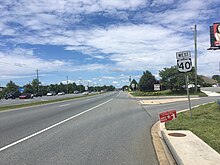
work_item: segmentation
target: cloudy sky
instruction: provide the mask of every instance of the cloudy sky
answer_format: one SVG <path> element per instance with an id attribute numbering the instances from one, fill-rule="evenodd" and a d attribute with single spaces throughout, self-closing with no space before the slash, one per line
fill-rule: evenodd
<path id="1" fill-rule="evenodd" d="M 194 25 L 197 24 L 198 36 L 198 74 L 209 76 L 219 73 L 220 51 L 209 51 L 206 49 L 210 46 L 209 31 L 209 26 L 216 22 L 220 22 L 220 0 L 130 0 L 0 0 L 0 83 L 3 87 L 10 79 L 19 85 L 24 85 L 32 81 L 36 76 L 37 68 L 39 71 L 40 81 L 46 84 L 55 83 L 59 83 L 66 80 L 68 75 L 69 81 L 80 82 L 85 84 L 98 85 L 113 85 L 119 88 L 127 83 L 130 76 L 138 81 L 144 70 L 148 70 L 158 78 L 159 70 L 176 65 L 176 59 L 175 55 L 177 51 L 191 50 L 194 63 Z"/>

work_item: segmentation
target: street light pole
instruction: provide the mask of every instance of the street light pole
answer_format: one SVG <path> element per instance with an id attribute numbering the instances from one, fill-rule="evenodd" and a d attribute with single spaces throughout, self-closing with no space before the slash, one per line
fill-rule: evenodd
<path id="1" fill-rule="evenodd" d="M 37 93 L 39 93 L 39 77 L 38 68 L 37 70 L 37 82 L 38 80 L 37 85 Z"/>
<path id="2" fill-rule="evenodd" d="M 197 27 L 195 24 L 194 29 L 194 38 L 195 52 L 195 92 L 197 93 L 198 88 L 197 87 Z"/>

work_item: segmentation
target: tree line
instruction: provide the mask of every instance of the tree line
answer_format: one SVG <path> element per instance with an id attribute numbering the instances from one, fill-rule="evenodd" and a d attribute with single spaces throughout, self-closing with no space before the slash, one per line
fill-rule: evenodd
<path id="1" fill-rule="evenodd" d="M 115 87 L 111 85 L 109 86 L 103 85 L 105 86 L 92 86 L 86 87 L 83 85 L 77 85 L 77 84 L 73 82 L 73 83 L 64 84 L 62 83 L 58 84 L 42 85 L 41 82 L 38 81 L 38 79 L 33 79 L 32 82 L 21 87 L 20 87 L 12 81 L 9 81 L 0 93 L 0 97 L 4 97 L 7 93 L 12 92 L 20 91 L 21 88 L 23 88 L 23 93 L 30 93 L 34 94 L 39 93 L 43 95 L 45 95 L 49 92 L 53 92 L 56 93 L 61 92 L 70 93 L 74 93 L 74 91 L 83 92 L 87 90 L 91 92 L 96 91 L 96 92 L 101 91 L 114 91 L 115 89 Z"/>
<path id="2" fill-rule="evenodd" d="M 154 84 L 160 84 L 161 90 L 164 90 L 169 89 L 175 91 L 184 91 L 185 89 L 186 84 L 185 81 L 185 73 L 180 73 L 175 65 L 169 68 L 165 67 L 164 69 L 159 71 L 160 80 L 156 80 L 155 76 L 149 71 L 148 70 L 143 72 L 143 74 L 140 79 L 138 84 L 134 79 L 132 82 L 131 81 L 129 88 L 132 89 L 133 89 L 132 84 L 136 83 L 135 88 L 135 90 L 138 90 L 146 92 L 150 92 L 154 91 Z M 189 77 L 189 84 L 194 84 L 195 80 L 195 68 L 193 67 L 192 71 L 188 73 L 187 73 Z M 208 84 L 198 76 L 197 75 L 197 79 L 198 85 L 199 85 L 203 87 L 208 86 L 210 86 L 210 84 Z M 214 75 L 211 77 L 219 83 L 220 83 L 220 76 L 218 75 Z M 194 90 L 194 88 L 191 88 L 191 90 Z"/>

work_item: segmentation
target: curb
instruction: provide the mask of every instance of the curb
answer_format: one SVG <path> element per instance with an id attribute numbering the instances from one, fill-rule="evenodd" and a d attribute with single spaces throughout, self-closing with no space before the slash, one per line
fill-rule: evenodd
<path id="1" fill-rule="evenodd" d="M 167 137 L 165 133 L 166 130 L 167 132 L 166 127 L 165 130 L 161 130 L 161 134 L 163 139 L 164 139 L 165 142 L 173 157 L 175 161 L 178 165 L 184 165 L 183 161 L 182 160 L 179 156 L 176 151 Z M 165 126 L 165 124 L 164 123 L 160 123 L 160 125 L 164 125 L 164 128 Z"/>
<path id="2" fill-rule="evenodd" d="M 211 165 L 212 164 L 220 161 L 220 154 L 218 153 L 202 140 L 201 139 L 190 131 L 189 130 L 183 131 L 185 130 L 176 130 L 168 131 L 165 126 L 165 123 L 160 123 L 159 122 L 160 126 L 159 128 L 162 136 L 162 138 L 166 144 L 168 149 L 169 149 L 175 161 L 178 165 L 191 164 L 206 163 L 207 165 L 209 164 Z M 174 140 L 171 136 L 170 139 L 168 133 L 172 133 L 175 132 L 175 131 L 180 133 L 182 132 L 186 133 L 187 137 L 185 143 L 181 140 L 175 140 L 178 141 L 181 145 L 181 141 L 182 141 L 182 148 L 179 147 L 180 145 L 174 142 Z M 196 159 L 196 161 L 193 161 L 191 156 L 189 156 L 190 151 L 188 149 L 187 151 L 185 150 L 184 149 L 189 143 L 192 144 L 197 144 L 197 146 L 193 148 L 191 148 L 193 152 L 194 150 L 195 152 L 194 159 Z M 180 111 L 178 113 L 184 112 L 190 110 L 188 109 Z M 200 105 L 196 105 L 198 106 L 194 106 L 193 108 L 200 106 Z M 203 104 L 200 104 L 202 105 L 209 104 L 207 103 Z M 189 135 L 192 134 L 193 134 L 193 137 Z M 207 159 L 206 157 L 208 156 L 209 158 Z M 206 153 L 209 152 L 209 154 Z"/>

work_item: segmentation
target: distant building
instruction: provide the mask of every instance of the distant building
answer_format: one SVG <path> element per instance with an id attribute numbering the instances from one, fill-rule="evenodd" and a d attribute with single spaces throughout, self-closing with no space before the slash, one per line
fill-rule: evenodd
<path id="1" fill-rule="evenodd" d="M 212 85 L 217 84 L 217 81 L 211 78 L 201 75 L 198 76 L 202 79 L 203 83 L 204 84 L 212 86 Z"/>

